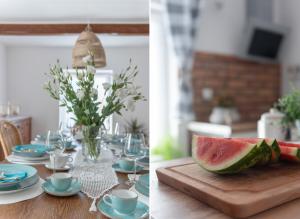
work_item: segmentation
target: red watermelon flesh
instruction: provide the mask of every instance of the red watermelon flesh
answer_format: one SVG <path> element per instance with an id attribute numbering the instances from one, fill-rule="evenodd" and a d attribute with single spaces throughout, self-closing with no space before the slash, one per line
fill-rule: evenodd
<path id="1" fill-rule="evenodd" d="M 270 161 L 275 162 L 277 162 L 279 158 L 280 154 L 279 148 L 277 143 L 273 141 L 276 141 L 277 140 L 271 139 L 253 138 L 232 138 L 234 139 L 251 143 L 258 144 L 263 142 L 261 141 L 265 141 L 265 142 L 268 146 L 271 153 Z"/>
<path id="2" fill-rule="evenodd" d="M 281 153 L 280 157 L 282 160 L 295 161 L 300 162 L 300 149 L 296 147 L 292 147 L 280 146 Z"/>
<path id="3" fill-rule="evenodd" d="M 279 146 L 291 147 L 295 147 L 300 149 L 300 144 L 291 143 L 280 141 L 278 141 Z"/>
<path id="4" fill-rule="evenodd" d="M 251 144 L 249 143 L 231 139 L 194 136 L 193 141 L 193 156 L 196 161 L 204 168 L 210 171 L 216 172 L 225 170 L 231 167 L 240 161 L 248 155 L 252 150 L 256 148 L 256 144 Z M 247 158 L 247 162 L 251 162 L 253 161 Z M 242 163 L 241 163 L 243 166 L 248 166 Z"/>

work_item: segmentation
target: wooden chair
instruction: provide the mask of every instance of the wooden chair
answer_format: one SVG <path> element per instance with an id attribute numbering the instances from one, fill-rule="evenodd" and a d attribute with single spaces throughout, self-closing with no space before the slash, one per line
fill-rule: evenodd
<path id="1" fill-rule="evenodd" d="M 2 160 L 6 158 L 7 156 L 11 154 L 11 148 L 16 145 L 20 145 L 22 144 L 22 140 L 21 135 L 19 131 L 16 126 L 9 122 L 5 121 L 0 121 L 0 144 L 4 157 L 2 157 Z M 1 161 L 1 156 L 0 159 Z"/>

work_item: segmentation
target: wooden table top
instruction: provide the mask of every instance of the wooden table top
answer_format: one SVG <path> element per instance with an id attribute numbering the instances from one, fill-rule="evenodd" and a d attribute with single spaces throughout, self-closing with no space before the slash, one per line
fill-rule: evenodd
<path id="1" fill-rule="evenodd" d="M 191 159 L 192 158 L 183 158 L 179 159 L 170 161 L 155 163 L 151 163 L 151 174 L 150 172 L 151 180 L 150 202 L 151 210 L 151 217 L 158 219 L 172 218 L 199 219 L 228 219 L 232 217 L 230 217 L 215 209 L 195 199 L 190 197 L 183 193 L 164 184 L 159 182 L 156 176 L 155 169 L 172 165 L 176 165 Z M 292 201 L 250 217 L 252 219 L 271 219 L 294 218 L 299 218 L 300 212 L 300 199 L 295 199 L 297 200 Z"/>
<path id="2" fill-rule="evenodd" d="M 92 202 L 92 199 L 89 198 L 84 194 L 80 192 L 79 194 L 74 196 L 68 197 L 57 197 L 46 194 L 48 193 L 43 193 L 39 196 L 32 199 L 12 204 L 0 205 L 0 219 L 55 219 L 96 219 L 94 218 L 108 219 L 98 211 L 96 212 L 88 212 Z M 44 165 L 33 165 L 38 171 L 40 177 L 44 179 L 52 174 L 52 171 L 44 167 Z M 120 184 L 114 188 L 130 188 L 123 183 L 128 179 L 127 174 L 123 174 L 117 173 L 118 178 Z M 75 156 L 76 152 L 72 154 Z"/>

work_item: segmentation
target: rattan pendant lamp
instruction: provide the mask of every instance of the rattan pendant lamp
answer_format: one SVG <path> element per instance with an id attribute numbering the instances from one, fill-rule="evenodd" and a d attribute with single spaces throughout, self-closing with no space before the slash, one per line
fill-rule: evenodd
<path id="1" fill-rule="evenodd" d="M 92 54 L 94 58 L 94 63 L 96 68 L 106 67 L 106 57 L 104 49 L 101 42 L 94 32 L 92 30 L 90 25 L 88 24 L 84 31 L 80 33 L 80 34 L 76 42 L 72 52 L 73 66 L 73 68 L 85 68 L 85 64 L 82 60 L 86 55 Z"/>

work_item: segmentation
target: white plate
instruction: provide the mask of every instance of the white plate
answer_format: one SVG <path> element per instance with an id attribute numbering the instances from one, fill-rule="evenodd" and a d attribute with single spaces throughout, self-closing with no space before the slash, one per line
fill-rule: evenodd
<path id="1" fill-rule="evenodd" d="M 0 191 L 0 195 L 3 194 L 9 194 L 18 192 L 26 190 L 32 187 L 38 183 L 40 179 L 38 177 L 38 180 L 31 185 L 28 186 L 20 189 L 7 191 Z"/>
<path id="2" fill-rule="evenodd" d="M 46 166 L 45 167 L 48 169 L 53 170 L 63 171 L 64 170 L 68 170 L 72 167 L 69 165 L 67 165 L 63 167 L 59 168 L 55 168 L 51 165 L 48 163 L 44 165 Z"/>
<path id="3" fill-rule="evenodd" d="M 40 157 L 25 157 L 12 154 L 10 155 L 9 155 L 13 160 L 24 161 L 39 161 L 48 160 L 49 158 L 49 154 L 45 154 L 44 156 Z"/>

